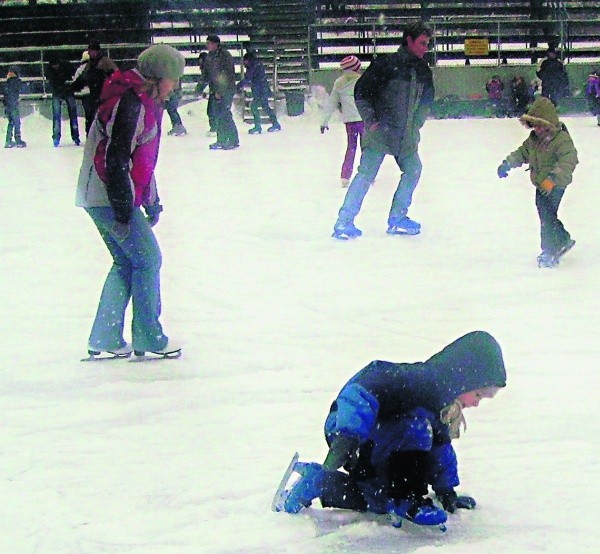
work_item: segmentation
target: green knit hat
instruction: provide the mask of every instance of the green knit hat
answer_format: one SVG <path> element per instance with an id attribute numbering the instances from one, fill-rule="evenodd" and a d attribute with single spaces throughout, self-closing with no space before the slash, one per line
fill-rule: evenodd
<path id="1" fill-rule="evenodd" d="M 139 55 L 137 63 L 139 71 L 145 78 L 158 80 L 161 79 L 169 79 L 178 82 L 183 75 L 185 64 L 185 58 L 181 53 L 171 46 L 164 44 L 156 44 L 146 49 Z"/>

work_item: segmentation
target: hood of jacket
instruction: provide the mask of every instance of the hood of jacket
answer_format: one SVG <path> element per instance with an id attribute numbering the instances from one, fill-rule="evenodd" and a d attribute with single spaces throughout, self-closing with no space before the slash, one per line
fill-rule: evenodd
<path id="1" fill-rule="evenodd" d="M 520 121 L 531 126 L 542 126 L 552 130 L 558 130 L 560 126 L 559 119 L 554 104 L 547 98 L 542 96 L 538 96 L 527 112 L 527 113 L 520 117 Z"/>
<path id="2" fill-rule="evenodd" d="M 506 384 L 506 373 L 501 348 L 495 338 L 485 331 L 474 331 L 461 337 L 427 360 L 425 364 L 431 371 L 430 378 L 436 389 L 441 402 L 444 406 L 450 404 L 461 394 L 481 388 L 492 386 L 503 388 Z"/>
<path id="3" fill-rule="evenodd" d="M 108 78 L 107 78 L 101 91 L 100 102 L 102 103 L 112 98 L 120 98 L 127 90 L 132 89 L 138 96 L 141 92 L 141 89 L 144 82 L 144 78 L 136 69 L 124 71 L 117 70 Z"/>

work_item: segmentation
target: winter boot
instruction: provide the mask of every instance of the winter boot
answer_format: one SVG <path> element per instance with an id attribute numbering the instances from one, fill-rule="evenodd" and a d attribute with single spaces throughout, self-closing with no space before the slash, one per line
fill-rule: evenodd
<path id="1" fill-rule="evenodd" d="M 398 219 L 392 218 L 389 220 L 388 225 L 387 234 L 394 235 L 414 235 L 419 234 L 421 229 L 421 225 L 417 222 L 412 220 L 406 216 L 405 216 Z"/>
<path id="2" fill-rule="evenodd" d="M 314 499 L 320 496 L 326 474 L 321 464 L 297 462 L 294 467 L 295 472 L 300 473 L 301 477 L 291 488 L 288 492 L 284 504 L 284 510 L 288 513 L 297 513 L 305 507 L 309 507 Z"/>
<path id="3" fill-rule="evenodd" d="M 435 506 L 430 498 L 406 499 L 397 501 L 391 500 L 388 505 L 388 513 L 392 519 L 393 525 L 397 527 L 401 526 L 402 520 L 406 520 L 418 525 L 431 526 L 444 524 L 447 520 L 447 514 L 443 509 Z"/>
<path id="4" fill-rule="evenodd" d="M 255 125 L 255 126 L 248 130 L 248 134 L 252 135 L 256 134 L 260 134 L 262 133 L 262 129 L 261 126 L 257 125 Z"/>
<path id="5" fill-rule="evenodd" d="M 356 238 L 362 235 L 362 231 L 356 227 L 352 222 L 347 223 L 336 223 L 332 236 L 334 238 L 341 240 L 347 240 Z"/>
<path id="6" fill-rule="evenodd" d="M 280 123 L 276 122 L 267 129 L 268 133 L 280 131 L 281 129 Z"/>

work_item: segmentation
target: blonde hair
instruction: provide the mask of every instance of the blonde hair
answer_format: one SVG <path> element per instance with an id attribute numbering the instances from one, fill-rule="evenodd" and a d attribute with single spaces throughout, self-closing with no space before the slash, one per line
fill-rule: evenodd
<path id="1" fill-rule="evenodd" d="M 440 420 L 449 427 L 449 434 L 451 439 L 460 438 L 461 424 L 466 432 L 467 427 L 466 422 L 463 412 L 463 406 L 457 398 L 453 403 L 447 406 L 440 411 Z"/>

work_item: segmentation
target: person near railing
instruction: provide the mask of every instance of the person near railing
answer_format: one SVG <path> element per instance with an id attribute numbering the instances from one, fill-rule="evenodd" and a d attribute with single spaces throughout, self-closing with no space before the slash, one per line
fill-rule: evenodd
<path id="1" fill-rule="evenodd" d="M 203 69 L 206 73 L 206 77 L 209 84 L 210 94 L 213 98 L 217 131 L 217 141 L 208 147 L 212 150 L 229 150 L 239 147 L 239 134 L 231 110 L 233 101 L 236 91 L 236 76 L 233 58 L 227 49 L 221 45 L 220 37 L 216 35 L 208 35 L 206 41 L 208 53 Z"/>
<path id="2" fill-rule="evenodd" d="M 600 126 L 600 69 L 595 69 L 588 77 L 585 93 L 589 108 L 592 114 L 596 116 L 598 126 Z"/>
<path id="3" fill-rule="evenodd" d="M 348 187 L 353 170 L 358 141 L 362 138 L 364 130 L 364 123 L 356 106 L 354 95 L 355 86 L 360 76 L 361 61 L 355 56 L 350 55 L 343 58 L 339 64 L 343 72 L 334 82 L 331 94 L 325 107 L 323 113 L 320 128 L 322 134 L 327 130 L 329 121 L 336 109 L 340 108 L 342 119 L 345 125 L 347 138 L 347 146 L 341 170 L 341 187 Z"/>
<path id="4" fill-rule="evenodd" d="M 99 41 L 94 39 L 89 42 L 88 49 L 89 60 L 86 67 L 77 79 L 72 83 L 71 88 L 72 92 L 80 92 L 84 87 L 88 87 L 90 92 L 86 110 L 84 105 L 86 135 L 88 134 L 98 108 L 103 85 L 107 77 L 111 75 L 117 68 L 116 64 L 107 56 L 101 48 Z"/>
<path id="5" fill-rule="evenodd" d="M 202 50 L 199 54 L 199 77 L 195 92 L 203 98 L 207 98 L 207 104 L 206 111 L 209 125 L 209 129 L 205 135 L 211 137 L 216 136 L 216 118 L 214 100 L 214 96 L 207 93 L 205 91 L 209 84 L 206 74 L 205 65 L 208 52 Z"/>
<path id="6" fill-rule="evenodd" d="M 542 95 L 551 100 L 551 101 L 557 107 L 560 100 L 569 94 L 569 82 L 567 73 L 562 62 L 558 57 L 558 51 L 552 47 L 546 51 L 546 57 L 540 64 L 536 74 L 542 80 Z"/>
<path id="7" fill-rule="evenodd" d="M 167 134 L 171 136 L 182 136 L 187 134 L 187 130 L 183 124 L 181 117 L 178 111 L 179 103 L 182 97 L 182 88 L 180 83 L 177 89 L 173 91 L 165 103 L 165 110 L 166 110 L 170 120 L 172 128 Z"/>
<path id="8" fill-rule="evenodd" d="M 62 59 L 56 54 L 50 54 L 46 70 L 46 75 L 52 95 L 52 137 L 54 146 L 58 148 L 61 138 L 62 112 L 62 107 L 63 101 L 66 105 L 69 119 L 71 139 L 75 145 L 79 146 L 80 142 L 76 100 L 72 89 L 70 85 L 75 73 L 75 68 L 68 60 Z"/>
<path id="9" fill-rule="evenodd" d="M 362 152 L 357 174 L 351 182 L 334 227 L 333 237 L 342 240 L 356 238 L 363 233 L 354 226 L 354 219 L 359 212 L 364 198 L 386 155 L 392 155 L 402 173 L 389 213 L 387 233 L 391 235 L 417 235 L 420 231 L 421 225 L 408 217 L 407 213 L 412 201 L 412 196 L 420 178 L 422 166 L 418 151 L 420 132 L 434 99 L 434 89 L 432 73 L 425 59 L 433 33 L 427 25 L 420 21 L 406 25 L 404 29 L 402 45 L 396 53 L 376 57 L 355 85 L 355 101 L 365 126 L 362 144 Z"/>
<path id="10" fill-rule="evenodd" d="M 5 149 L 15 147 L 21 148 L 26 146 L 26 142 L 22 140 L 21 133 L 21 123 L 19 107 L 19 102 L 22 84 L 19 74 L 19 68 L 13 65 L 8 68 L 5 82 L 3 86 L 3 102 L 5 107 L 5 111 L 8 121 L 5 145 Z"/>
<path id="11" fill-rule="evenodd" d="M 530 93 L 526 82 L 522 75 L 515 75 L 510 82 L 510 100 L 511 104 L 510 109 L 511 115 L 518 117 L 524 114 L 530 101 Z"/>
<path id="12" fill-rule="evenodd" d="M 264 65 L 254 52 L 248 50 L 243 57 L 243 63 L 245 70 L 245 74 L 243 78 L 237 85 L 237 90 L 240 94 L 245 87 L 250 87 L 252 92 L 253 97 L 250 106 L 254 121 L 254 126 L 247 132 L 250 134 L 259 134 L 262 132 L 261 119 L 259 108 L 263 109 L 269 118 L 271 125 L 267 130 L 269 132 L 276 132 L 282 130 L 275 112 L 269 105 L 269 98 L 272 94 L 267 79 Z"/>

